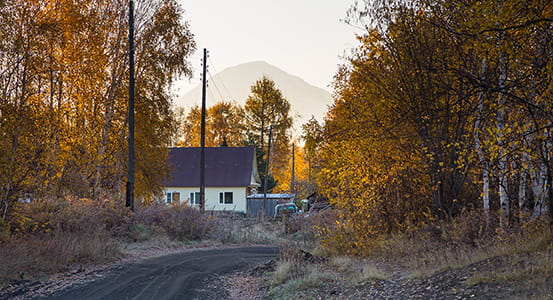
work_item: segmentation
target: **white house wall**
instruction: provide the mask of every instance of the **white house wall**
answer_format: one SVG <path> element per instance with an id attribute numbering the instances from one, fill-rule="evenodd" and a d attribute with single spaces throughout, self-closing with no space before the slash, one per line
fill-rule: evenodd
<path id="1" fill-rule="evenodd" d="M 229 211 L 246 212 L 246 187 L 205 187 L 205 199 L 206 203 L 205 208 L 206 210 L 225 211 Z M 199 192 L 199 188 L 182 187 L 167 187 L 164 194 L 175 192 L 180 192 L 180 202 L 186 202 L 190 203 L 189 198 L 191 192 Z M 219 192 L 233 192 L 233 204 L 219 204 Z"/>

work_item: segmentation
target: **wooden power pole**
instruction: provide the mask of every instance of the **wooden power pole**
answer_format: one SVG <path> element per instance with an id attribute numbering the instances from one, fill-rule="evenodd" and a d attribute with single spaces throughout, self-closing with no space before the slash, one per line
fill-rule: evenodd
<path id="1" fill-rule="evenodd" d="M 128 137 L 128 174 L 126 190 L 126 206 L 130 208 L 134 213 L 134 175 L 135 171 L 134 162 L 134 105 L 135 89 L 134 66 L 134 13 L 134 2 L 131 0 L 129 2 L 129 33 L 128 37 L 129 55 L 129 92 L 128 115 L 128 128 L 129 132 Z"/>
<path id="2" fill-rule="evenodd" d="M 263 191 L 264 195 L 263 199 L 262 208 L 263 212 L 261 213 L 266 216 L 267 208 L 267 190 L 269 173 L 269 169 L 271 152 L 272 129 L 272 124 L 270 127 L 269 125 L 269 134 L 268 143 L 267 158 L 266 165 L 264 182 Z"/>
<path id="3" fill-rule="evenodd" d="M 201 121 L 201 133 L 200 166 L 200 210 L 203 214 L 205 211 L 205 142 L 206 110 L 206 104 L 207 70 L 207 50 L 208 49 L 204 48 L 203 55 L 203 65 L 202 88 L 202 98 Z"/>

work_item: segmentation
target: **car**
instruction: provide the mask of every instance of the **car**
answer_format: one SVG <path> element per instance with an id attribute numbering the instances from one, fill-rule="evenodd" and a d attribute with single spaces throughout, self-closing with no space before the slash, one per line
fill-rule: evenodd
<path id="1" fill-rule="evenodd" d="M 300 214 L 301 210 L 297 207 L 295 203 L 286 203 L 282 204 L 279 204 L 275 206 L 274 213 L 274 218 L 279 218 L 283 216 L 293 215 Z"/>

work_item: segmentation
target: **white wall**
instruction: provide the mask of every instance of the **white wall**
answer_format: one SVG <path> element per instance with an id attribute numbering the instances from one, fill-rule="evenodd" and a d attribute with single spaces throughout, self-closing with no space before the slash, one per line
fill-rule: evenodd
<path id="1" fill-rule="evenodd" d="M 205 208 L 206 210 L 225 211 L 231 211 L 246 212 L 246 187 L 205 187 L 205 197 L 206 203 Z M 165 194 L 171 192 L 180 192 L 180 202 L 189 202 L 190 192 L 199 192 L 199 188 L 183 187 L 168 187 L 164 189 L 164 200 L 165 198 Z M 219 192 L 233 192 L 233 204 L 219 204 Z"/>

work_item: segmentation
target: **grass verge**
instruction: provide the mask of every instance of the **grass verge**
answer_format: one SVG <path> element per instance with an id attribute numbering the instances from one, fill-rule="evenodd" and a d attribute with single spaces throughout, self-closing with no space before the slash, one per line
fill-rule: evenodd
<path id="1" fill-rule="evenodd" d="M 314 242 L 302 243 L 306 236 L 296 239 L 296 232 L 287 236 L 295 242 L 288 242 L 288 247 L 297 248 L 285 250 L 270 278 L 272 285 L 267 294 L 267 299 L 284 299 L 301 298 L 305 299 L 332 298 L 348 299 L 389 295 L 398 292 L 397 298 L 418 296 L 434 298 L 449 297 L 472 297 L 484 299 L 491 297 L 513 299 L 552 299 L 553 291 L 553 234 L 546 220 L 535 219 L 522 224 L 516 224 L 506 231 L 482 222 L 474 222 L 474 216 L 461 216 L 466 219 L 439 224 L 431 228 L 421 228 L 408 232 L 375 237 L 371 239 L 370 252 L 363 256 L 335 256 L 341 249 L 330 249 L 317 245 L 313 247 Z M 326 257 L 311 263 L 298 255 L 300 248 Z M 311 276 L 312 270 L 316 270 L 322 276 Z"/>

